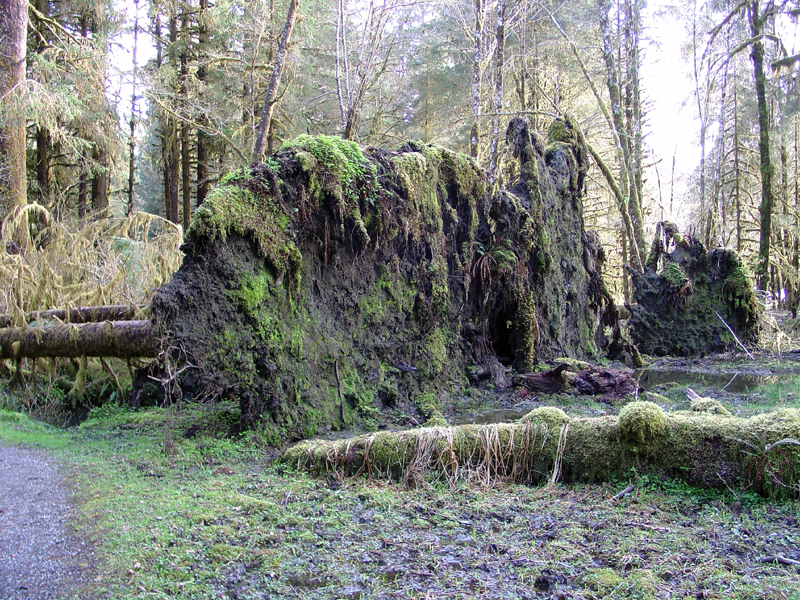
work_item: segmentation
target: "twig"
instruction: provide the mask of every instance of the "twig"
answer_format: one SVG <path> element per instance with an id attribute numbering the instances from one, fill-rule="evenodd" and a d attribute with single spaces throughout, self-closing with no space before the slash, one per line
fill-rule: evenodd
<path id="1" fill-rule="evenodd" d="M 720 319 L 733 336 L 735 340 L 738 344 L 745 352 L 751 360 L 755 360 L 753 356 L 747 349 L 739 339 L 733 330 L 725 321 L 719 314 L 719 313 L 715 311 L 716 316 Z"/>
<path id="2" fill-rule="evenodd" d="M 737 371 L 731 379 L 726 386 L 723 387 L 721 391 L 725 391 L 733 382 L 735 380 L 739 373 Z"/>
<path id="3" fill-rule="evenodd" d="M 608 500 L 608 501 L 612 503 L 618 500 L 627 495 L 635 490 L 635 486 L 631 484 L 624 489 L 620 492 Z"/>
<path id="4" fill-rule="evenodd" d="M 800 566 L 800 561 L 788 558 L 780 554 L 770 555 L 761 558 L 759 562 L 766 563 L 776 563 L 785 565 L 789 565 Z"/>
<path id="5" fill-rule="evenodd" d="M 670 531 L 668 527 L 663 527 L 655 526 L 643 523 L 636 522 L 626 523 L 622 526 L 629 527 L 636 527 L 649 530 L 656 531 L 664 533 L 668 533 Z"/>

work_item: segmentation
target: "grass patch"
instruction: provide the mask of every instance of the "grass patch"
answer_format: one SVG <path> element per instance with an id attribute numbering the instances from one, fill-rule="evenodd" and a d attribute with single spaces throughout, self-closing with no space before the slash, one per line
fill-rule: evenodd
<path id="1" fill-rule="evenodd" d="M 0 411 L 0 441 L 43 448 L 66 465 L 80 509 L 79 534 L 95 539 L 105 562 L 98 566 L 96 578 L 80 597 L 147 598 L 529 598 L 561 595 L 590 598 L 655 598 L 661 594 L 713 598 L 797 598 L 798 568 L 760 562 L 765 556 L 778 555 L 800 560 L 799 502 L 770 502 L 752 494 L 702 490 L 680 482 L 652 480 L 632 472 L 628 480 L 607 484 L 541 488 L 505 484 L 492 488 L 429 486 L 409 491 L 399 485 L 365 480 L 317 480 L 272 464 L 256 438 L 219 438 L 233 417 L 229 411 L 192 408 L 132 412 L 113 407 L 95 411 L 83 426 L 64 431 Z M 630 482 L 636 490 L 614 502 L 607 501 Z"/>

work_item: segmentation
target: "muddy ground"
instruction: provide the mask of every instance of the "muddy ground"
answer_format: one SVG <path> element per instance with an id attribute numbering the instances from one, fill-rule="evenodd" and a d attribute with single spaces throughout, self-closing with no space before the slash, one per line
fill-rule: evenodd
<path id="1" fill-rule="evenodd" d="M 236 405 L 138 411 L 103 409 L 78 428 L 63 431 L 38 429 L 32 422 L 0 423 L 0 440 L 32 431 L 38 443 L 58 437 L 56 457 L 73 472 L 82 495 L 80 522 L 88 534 L 103 538 L 93 562 L 95 574 L 81 598 L 371 599 L 412 598 L 749 598 L 800 599 L 800 505 L 797 500 L 773 501 L 739 489 L 703 490 L 675 481 L 656 481 L 633 472 L 623 479 L 600 485 L 530 487 L 466 478 L 451 486 L 445 481 L 427 481 L 414 490 L 397 483 L 365 479 L 314 478 L 270 463 L 270 453 L 254 437 L 232 440 L 220 435 L 235 417 Z M 667 408 L 687 408 L 687 386 L 701 395 L 718 398 L 729 410 L 744 415 L 780 407 L 800 407 L 800 362 L 793 353 L 750 358 L 732 355 L 698 360 L 661 360 L 639 375 L 644 387 L 666 399 Z M 506 420 L 539 404 L 556 403 L 573 415 L 618 411 L 619 407 L 578 396 L 520 398 L 511 390 L 495 403 Z M 467 405 L 457 419 L 475 415 L 475 408 Z M 485 421 L 500 416 L 484 409 Z"/>

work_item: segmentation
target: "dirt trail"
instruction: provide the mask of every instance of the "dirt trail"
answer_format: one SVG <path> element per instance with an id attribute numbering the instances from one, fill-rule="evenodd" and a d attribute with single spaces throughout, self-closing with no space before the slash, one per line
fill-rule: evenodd
<path id="1" fill-rule="evenodd" d="M 86 580 L 88 566 L 94 561 L 90 543 L 77 539 L 68 523 L 74 509 L 67 500 L 67 491 L 58 468 L 52 459 L 39 452 L 0 445 L 0 598 L 11 600 L 31 599 L 42 600 L 77 598 L 77 592 Z"/>

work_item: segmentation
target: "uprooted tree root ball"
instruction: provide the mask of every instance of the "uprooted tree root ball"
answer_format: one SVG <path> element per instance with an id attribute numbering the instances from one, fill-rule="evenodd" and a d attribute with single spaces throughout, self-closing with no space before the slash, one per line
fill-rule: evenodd
<path id="1" fill-rule="evenodd" d="M 733 250 L 718 248 L 708 251 L 700 241 L 689 235 L 682 235 L 674 224 L 665 221 L 658 224 L 644 273 L 632 273 L 634 291 L 630 318 L 628 322 L 632 339 L 642 353 L 657 356 L 692 356 L 725 351 L 737 345 L 737 340 L 746 345 L 756 344 L 759 337 L 759 319 L 751 278 L 739 255 Z"/>
<path id="2" fill-rule="evenodd" d="M 367 148 L 330 136 L 304 136 L 287 143 L 264 163 L 230 174 L 197 211 L 183 247 L 187 257 L 173 280 L 156 294 L 151 307 L 163 335 L 163 350 L 135 391 L 135 402 L 183 398 L 231 398 L 240 402 L 243 426 L 258 426 L 274 444 L 334 429 L 440 419 L 442 413 L 483 378 L 505 386 L 507 366 L 524 372 L 558 352 L 578 359 L 595 356 L 607 345 L 600 318 L 610 301 L 601 279 L 603 255 L 595 234 L 585 231 L 581 212 L 587 154 L 567 121 L 547 147 L 522 119 L 513 120 L 507 135 L 521 177 L 513 187 L 488 197 L 486 177 L 472 159 L 429 144 L 409 142 L 396 152 Z"/>
<path id="3" fill-rule="evenodd" d="M 495 480 L 529 483 L 547 481 L 555 468 L 564 482 L 597 482 L 628 478 L 633 473 L 667 479 L 681 479 L 689 483 L 707 487 L 753 488 L 766 496 L 800 496 L 800 411 L 789 408 L 747 418 L 683 411 L 667 413 L 652 402 L 633 402 L 618 417 L 570 418 L 558 409 L 544 407 L 534 410 L 521 423 L 414 429 L 400 432 L 380 432 L 337 441 L 308 440 L 285 451 L 280 460 L 316 474 L 361 475 L 404 481 L 410 485 L 443 479 L 452 483 L 464 479 L 487 484 Z"/>

